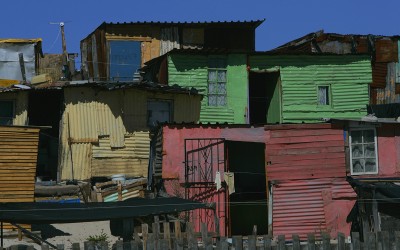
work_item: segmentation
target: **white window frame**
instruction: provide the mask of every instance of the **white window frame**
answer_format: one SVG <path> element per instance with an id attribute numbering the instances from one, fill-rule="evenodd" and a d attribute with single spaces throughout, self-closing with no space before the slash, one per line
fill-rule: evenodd
<path id="1" fill-rule="evenodd" d="M 226 62 L 226 58 L 221 58 L 218 57 L 214 58 L 209 58 L 209 63 L 207 70 L 207 106 L 212 107 L 227 107 L 228 105 L 228 99 L 227 101 L 228 93 L 228 89 L 227 91 L 228 83 L 228 74 Z M 210 90 L 210 83 L 215 83 L 218 90 L 218 84 L 220 83 L 224 83 L 225 87 L 225 93 L 223 94 L 216 92 L 211 93 Z M 218 97 L 223 96 L 225 101 L 224 105 L 218 105 L 218 101 L 217 101 L 216 105 L 210 105 L 210 101 L 209 98 L 210 96 L 214 96 L 218 99 Z M 218 72 L 225 72 L 225 80 L 224 82 L 220 81 L 218 81 Z M 210 71 L 215 71 L 216 73 L 216 78 L 214 82 L 209 80 L 211 79 L 209 77 Z M 214 62 L 214 60 L 223 60 L 224 67 L 218 67 L 213 64 L 219 64 Z"/>
<path id="2" fill-rule="evenodd" d="M 355 128 L 350 128 L 349 131 L 349 146 L 350 152 L 349 150 L 350 158 L 350 169 L 351 175 L 363 175 L 374 174 L 378 174 L 379 170 L 378 148 L 377 139 L 376 128 L 374 127 L 367 126 L 363 127 Z M 354 172 L 353 169 L 353 161 L 352 142 L 352 132 L 355 131 L 365 131 L 368 130 L 373 130 L 374 134 L 374 138 L 375 156 L 376 166 L 376 170 L 372 172 Z M 363 156 L 365 160 L 365 157 L 364 153 L 363 151 Z M 363 142 L 362 142 L 361 145 L 365 143 Z"/>
<path id="3" fill-rule="evenodd" d="M 12 104 L 12 116 L 10 117 L 0 117 L 2 119 L 7 119 L 7 118 L 11 119 L 11 124 L 6 124 L 9 125 L 13 125 L 14 121 L 15 113 L 15 100 L 6 99 L 4 100 L 0 100 L 0 102 L 11 102 Z"/>

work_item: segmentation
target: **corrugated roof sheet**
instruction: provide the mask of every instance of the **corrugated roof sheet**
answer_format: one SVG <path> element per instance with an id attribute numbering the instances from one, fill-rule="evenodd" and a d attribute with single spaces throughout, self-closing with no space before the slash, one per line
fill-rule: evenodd
<path id="1" fill-rule="evenodd" d="M 21 39 L 9 38 L 7 39 L 0 39 L 0 43 L 35 43 L 42 42 L 42 39 L 41 38 L 33 39 Z"/>
<path id="2" fill-rule="evenodd" d="M 184 26 L 211 25 L 241 24 L 250 24 L 255 26 L 256 27 L 263 23 L 266 19 L 259 19 L 257 20 L 252 20 L 224 21 L 197 21 L 186 22 L 188 21 L 183 22 L 161 21 L 147 21 L 125 22 L 115 22 L 117 23 L 109 22 L 110 23 L 105 22 L 104 21 L 102 25 L 106 24 L 107 25 L 133 25 L 131 24 L 140 25 L 147 25 L 151 24 L 156 25 L 175 25 Z"/>

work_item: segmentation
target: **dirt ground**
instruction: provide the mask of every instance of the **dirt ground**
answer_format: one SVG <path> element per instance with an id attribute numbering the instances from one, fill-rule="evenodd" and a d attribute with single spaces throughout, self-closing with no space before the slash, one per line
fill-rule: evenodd
<path id="1" fill-rule="evenodd" d="M 99 222 L 75 223 L 62 224 L 32 225 L 32 231 L 41 231 L 41 237 L 54 245 L 60 244 L 64 244 L 65 249 L 70 249 L 73 242 L 74 243 L 80 243 L 81 249 L 83 249 L 83 243 L 88 237 L 93 236 L 99 235 L 105 233 L 108 237 L 108 241 L 110 242 L 110 246 L 115 243 L 118 237 L 112 236 L 110 230 L 109 221 L 101 221 Z M 20 241 L 15 237 L 8 237 L 3 239 L 3 247 L 7 248 L 13 245 L 31 245 L 35 247 L 35 249 L 41 249 L 41 245 L 34 242 L 30 239 L 24 236 L 22 241 Z"/>

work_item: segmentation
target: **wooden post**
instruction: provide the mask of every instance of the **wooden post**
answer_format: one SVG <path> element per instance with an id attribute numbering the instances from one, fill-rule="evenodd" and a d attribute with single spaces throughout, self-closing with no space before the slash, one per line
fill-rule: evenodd
<path id="1" fill-rule="evenodd" d="M 322 233 L 322 244 L 323 250 L 330 250 L 330 235 L 326 233 Z"/>
<path id="2" fill-rule="evenodd" d="M 298 250 L 302 249 L 300 247 L 300 240 L 299 235 L 294 234 L 292 235 L 293 243 L 293 250 Z"/>
<path id="3" fill-rule="evenodd" d="M 175 238 L 174 243 L 174 248 L 177 250 L 183 250 L 183 241 L 182 236 L 181 225 L 179 220 L 175 220 L 177 221 L 174 221 L 174 234 Z"/>
<path id="4" fill-rule="evenodd" d="M 19 60 L 20 68 L 22 76 L 23 81 L 24 85 L 27 81 L 26 76 L 25 64 L 24 61 L 24 57 L 23 53 L 19 53 L 18 56 L 19 54 Z"/>
<path id="5" fill-rule="evenodd" d="M 207 225 L 205 223 L 201 223 L 201 229 L 202 239 L 205 250 L 212 250 L 213 248 L 212 241 L 211 237 L 208 236 L 208 232 Z"/>
<path id="6" fill-rule="evenodd" d="M 232 239 L 233 246 L 235 250 L 242 250 L 243 248 L 243 243 L 242 236 L 233 236 Z"/>
<path id="7" fill-rule="evenodd" d="M 222 250 L 227 250 L 229 249 L 229 245 L 226 239 L 226 237 L 220 237 L 220 238 L 217 243 L 217 248 L 215 249 Z"/>
<path id="8" fill-rule="evenodd" d="M 256 236 L 252 235 L 249 235 L 248 238 L 248 250 L 256 250 L 257 248 L 256 243 L 257 241 Z"/>
<path id="9" fill-rule="evenodd" d="M 187 222 L 186 225 L 186 230 L 188 245 L 188 249 L 197 249 L 197 241 L 194 235 L 194 233 L 193 224 L 191 222 Z"/>
<path id="10" fill-rule="evenodd" d="M 130 249 L 133 250 L 139 250 L 139 246 L 138 241 L 131 241 L 130 244 Z"/>
<path id="11" fill-rule="evenodd" d="M 164 233 L 164 237 L 162 238 L 168 242 L 168 248 L 171 249 L 172 247 L 171 241 L 170 230 L 170 223 L 168 222 L 164 222 L 163 225 Z"/>
<path id="12" fill-rule="evenodd" d="M 354 232 L 351 234 L 351 238 L 352 250 L 359 250 L 361 249 L 360 240 L 360 236 L 358 232 Z"/>
<path id="13" fill-rule="evenodd" d="M 310 250 L 314 250 L 316 249 L 315 242 L 315 235 L 313 234 L 308 234 L 307 237 L 307 249 Z"/>
<path id="14" fill-rule="evenodd" d="M 159 245 L 157 249 L 163 250 L 164 249 L 172 249 L 169 247 L 169 243 L 167 239 L 160 239 L 158 243 L 158 245 Z"/>
<path id="15" fill-rule="evenodd" d="M 345 235 L 343 233 L 339 232 L 338 233 L 338 248 L 336 249 L 341 250 L 345 250 Z"/>
<path id="16" fill-rule="evenodd" d="M 159 222 L 154 222 L 156 223 L 152 223 L 152 230 L 154 242 L 154 247 L 155 249 L 159 249 L 159 244 L 158 244 L 160 239 L 159 234 Z"/>
<path id="17" fill-rule="evenodd" d="M 277 249 L 280 250 L 284 250 L 286 249 L 285 236 L 286 235 L 279 235 L 278 238 L 278 242 Z"/>
<path id="18" fill-rule="evenodd" d="M 364 239 L 364 242 L 366 242 L 365 247 L 365 249 L 370 250 L 374 250 L 378 249 L 376 247 L 376 234 L 373 232 L 368 232 L 366 236 L 366 239 Z"/>
<path id="19" fill-rule="evenodd" d="M 22 230 L 19 228 L 17 229 L 18 233 L 18 240 L 21 241 L 22 241 L 23 236 L 22 235 Z"/>
<path id="20" fill-rule="evenodd" d="M 148 224 L 142 224 L 142 231 L 143 245 L 143 249 L 147 249 L 147 245 L 145 244 L 147 244 L 148 236 Z"/>
<path id="21" fill-rule="evenodd" d="M 143 249 L 150 250 L 154 250 L 156 249 L 154 239 L 154 235 L 153 233 L 149 233 L 148 236 L 148 238 L 146 244 L 146 248 Z"/>
<path id="22" fill-rule="evenodd" d="M 272 248 L 272 240 L 270 235 L 267 235 L 263 237 L 264 243 L 264 249 L 267 250 L 271 250 Z"/>
<path id="23" fill-rule="evenodd" d="M 378 232 L 378 237 L 377 241 L 378 245 L 378 249 L 383 250 L 390 250 L 391 244 L 390 245 L 389 232 L 387 231 L 382 231 Z"/>
<path id="24" fill-rule="evenodd" d="M 118 190 L 118 201 L 122 201 L 122 185 L 120 181 L 118 181 L 117 192 Z"/>

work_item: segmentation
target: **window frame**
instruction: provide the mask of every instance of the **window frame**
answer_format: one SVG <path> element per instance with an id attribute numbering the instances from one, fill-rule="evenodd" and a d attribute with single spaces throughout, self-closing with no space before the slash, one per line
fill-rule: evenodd
<path id="1" fill-rule="evenodd" d="M 12 113 L 11 117 L 1 117 L 0 115 L 0 124 L 5 125 L 13 125 L 14 123 L 15 114 L 16 108 L 15 106 L 16 104 L 15 100 L 9 99 L 3 99 L 5 100 L 0 100 L 0 104 L 2 102 L 11 102 L 12 104 Z M 11 119 L 11 124 L 2 124 L 1 121 L 3 119 Z"/>
<path id="2" fill-rule="evenodd" d="M 316 96 L 317 106 L 320 107 L 331 107 L 332 105 L 332 88 L 330 84 L 318 84 L 316 87 L 316 91 L 317 95 Z M 319 101 L 319 88 L 321 87 L 327 87 L 328 89 L 328 95 L 327 93 L 328 100 L 328 104 L 320 104 Z"/>
<path id="3" fill-rule="evenodd" d="M 227 92 L 228 80 L 228 73 L 226 65 L 227 65 L 226 60 L 226 58 L 215 57 L 214 59 L 213 57 L 208 59 L 207 76 L 207 106 L 210 107 L 226 107 L 228 106 L 228 102 L 227 98 L 228 96 Z M 210 83 L 213 83 L 217 85 L 217 90 L 218 88 L 218 84 L 220 83 L 224 83 L 225 87 L 225 93 L 223 94 L 217 93 L 210 93 Z M 210 105 L 210 96 L 216 96 L 214 97 L 224 96 L 225 98 L 224 97 L 225 102 L 224 105 L 218 105 L 218 97 L 217 100 L 217 105 Z M 215 82 L 211 82 L 209 77 L 210 73 L 210 71 L 215 71 L 216 73 L 216 78 Z M 225 80 L 224 82 L 220 81 L 218 81 L 218 73 L 221 72 L 225 72 Z M 214 64 L 214 65 L 218 64 L 216 60 L 220 60 L 224 62 L 222 64 L 226 67 L 213 67 L 210 65 Z"/>
<path id="4" fill-rule="evenodd" d="M 173 106 L 174 104 L 172 99 L 162 99 L 154 98 L 150 98 L 148 99 L 147 100 L 146 118 L 146 126 L 150 128 L 152 128 L 156 126 L 157 125 L 150 125 L 149 122 L 150 115 L 149 112 L 149 103 L 152 102 L 164 102 L 169 104 L 169 119 L 168 123 L 172 122 L 173 120 L 173 112 L 174 108 Z"/>
<path id="5" fill-rule="evenodd" d="M 349 131 L 349 146 L 350 162 L 349 167 L 350 165 L 350 171 L 351 175 L 367 175 L 378 174 L 379 172 L 379 164 L 378 151 L 377 132 L 375 127 L 359 127 L 355 128 L 350 128 Z M 353 169 L 353 156 L 352 145 L 353 147 L 352 138 L 352 132 L 355 131 L 366 131 L 368 130 L 373 130 L 374 134 L 374 148 L 375 154 L 376 170 L 372 172 L 371 171 L 367 172 L 366 171 L 362 172 L 354 172 Z M 361 145 L 365 144 L 364 141 L 364 136 L 362 136 L 363 140 L 363 142 L 357 144 Z M 363 151 L 363 158 L 359 158 L 365 160 L 365 155 Z"/>

